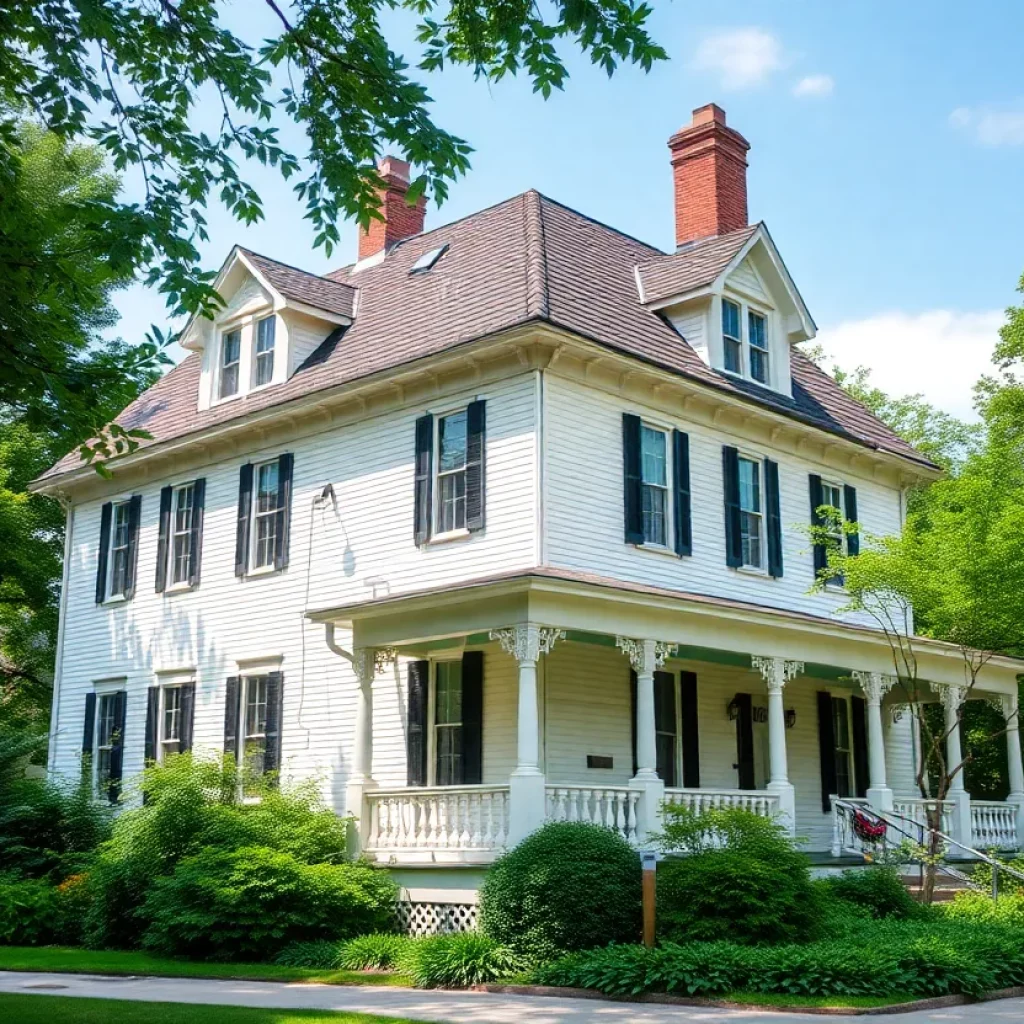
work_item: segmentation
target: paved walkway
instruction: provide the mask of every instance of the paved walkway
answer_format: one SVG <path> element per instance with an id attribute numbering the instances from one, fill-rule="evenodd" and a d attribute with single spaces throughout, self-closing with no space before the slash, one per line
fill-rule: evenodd
<path id="1" fill-rule="evenodd" d="M 711 1024 L 717 1020 L 734 1024 L 841 1024 L 855 1021 L 859 1024 L 1024 1024 L 1024 999 L 1010 999 L 937 1010 L 883 1016 L 859 1017 L 772 1013 L 692 1007 L 647 1005 L 588 1000 L 465 992 L 420 991 L 394 988 L 190 979 L 128 978 L 88 975 L 0 972 L 0 992 L 11 992 L 161 1002 L 231 1005 L 280 1009 L 312 1009 L 357 1012 L 435 1022 L 467 1024 L 579 1024 L 594 1021 L 611 1024 Z"/>

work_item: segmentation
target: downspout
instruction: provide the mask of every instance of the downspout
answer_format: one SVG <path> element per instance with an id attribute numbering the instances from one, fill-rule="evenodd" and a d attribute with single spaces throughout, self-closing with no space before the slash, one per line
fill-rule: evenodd
<path id="1" fill-rule="evenodd" d="M 325 638 L 328 648 L 334 653 L 344 658 L 352 664 L 354 655 L 337 644 L 335 640 L 335 624 L 332 622 L 325 622 Z"/>
<path id="2" fill-rule="evenodd" d="M 59 726 L 60 698 L 60 686 L 62 678 L 64 648 L 71 560 L 73 547 L 73 526 L 74 520 L 73 505 L 67 497 L 58 492 L 56 496 L 65 511 L 65 523 L 61 591 L 59 605 L 58 631 L 54 672 L 50 728 L 47 758 L 47 773 L 53 775 L 56 755 L 56 739 Z"/>

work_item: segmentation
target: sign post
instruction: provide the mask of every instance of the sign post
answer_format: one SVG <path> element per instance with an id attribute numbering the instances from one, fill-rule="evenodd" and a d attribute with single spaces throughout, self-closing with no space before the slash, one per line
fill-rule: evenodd
<path id="1" fill-rule="evenodd" d="M 656 924 L 655 910 L 656 902 L 656 878 L 657 856 L 654 851 L 640 851 L 642 871 L 643 942 L 646 948 L 653 948 L 655 944 Z"/>

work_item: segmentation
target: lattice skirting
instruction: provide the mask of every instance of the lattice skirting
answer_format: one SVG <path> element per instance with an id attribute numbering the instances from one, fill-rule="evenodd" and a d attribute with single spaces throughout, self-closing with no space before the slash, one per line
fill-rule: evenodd
<path id="1" fill-rule="evenodd" d="M 400 901 L 397 906 L 397 914 L 400 930 L 412 937 L 474 931 L 477 926 L 477 906 L 472 904 L 458 903 Z"/>

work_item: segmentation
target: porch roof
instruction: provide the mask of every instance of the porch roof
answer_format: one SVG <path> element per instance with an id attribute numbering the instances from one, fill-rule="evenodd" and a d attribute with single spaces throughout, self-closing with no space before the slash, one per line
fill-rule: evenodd
<path id="1" fill-rule="evenodd" d="M 663 640 L 685 647 L 789 658 L 852 670 L 893 673 L 893 655 L 889 640 L 881 630 L 832 618 L 724 598 L 624 581 L 576 570 L 542 566 L 308 611 L 307 619 L 352 630 L 354 647 L 410 646 L 449 637 L 462 637 L 529 621 L 579 632 Z M 917 636 L 910 638 L 918 662 L 920 679 L 948 685 L 964 685 L 964 656 L 957 645 Z M 1024 672 L 1024 659 L 993 655 L 978 675 L 977 688 L 991 692 L 1016 693 L 1016 675 Z"/>

